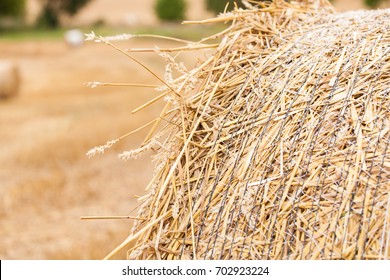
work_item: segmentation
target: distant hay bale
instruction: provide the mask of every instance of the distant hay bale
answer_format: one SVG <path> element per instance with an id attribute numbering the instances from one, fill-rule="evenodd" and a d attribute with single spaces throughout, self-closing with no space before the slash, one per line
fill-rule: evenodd
<path id="1" fill-rule="evenodd" d="M 266 4 L 260 1 L 245 10 L 237 10 L 200 23 L 232 21 L 231 26 L 216 36 L 222 40 L 215 48 L 213 55 L 175 80 L 167 80 L 167 105 L 151 131 L 156 137 L 148 137 L 141 149 L 123 156 L 133 156 L 150 146 L 158 147 L 156 169 L 136 221 L 129 237 L 110 254 L 108 258 L 132 242 L 137 241 L 127 254 L 132 259 L 390 259 L 390 86 L 390 10 L 362 11 L 335 13 L 327 1 L 317 1 L 309 5 L 276 1 Z M 188 50 L 207 47 L 206 40 L 187 46 Z M 181 66 L 170 61 L 170 69 Z"/>
<path id="2" fill-rule="evenodd" d="M 19 72 L 15 64 L 12 63 L 8 61 L 0 60 L 0 99 L 3 98 L 9 98 L 17 95 L 20 84 L 20 81 Z"/>
<path id="3" fill-rule="evenodd" d="M 83 33 L 80 30 L 76 29 L 73 29 L 66 31 L 64 35 L 64 38 L 67 45 L 74 48 L 81 47 L 84 43 L 85 37 Z"/>

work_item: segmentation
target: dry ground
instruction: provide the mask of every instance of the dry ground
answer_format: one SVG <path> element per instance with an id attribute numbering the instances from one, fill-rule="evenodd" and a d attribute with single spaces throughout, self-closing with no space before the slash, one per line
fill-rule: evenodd
<path id="1" fill-rule="evenodd" d="M 123 150 L 138 147 L 147 131 L 139 133 L 118 144 L 104 155 L 89 159 L 85 155 L 89 148 L 102 144 L 138 127 L 154 118 L 159 112 L 161 104 L 157 104 L 133 116 L 130 111 L 158 94 L 154 89 L 114 88 L 88 88 L 83 84 L 88 81 L 132 82 L 156 84 L 156 79 L 121 54 L 106 46 L 92 43 L 78 49 L 70 49 L 61 41 L 48 41 L 13 43 L 0 41 L 0 58 L 12 59 L 19 65 L 22 76 L 22 85 L 20 94 L 16 99 L 0 100 L 0 259 L 101 259 L 126 237 L 131 225 L 131 221 L 80 221 L 79 217 L 85 215 L 126 215 L 138 205 L 133 195 L 143 195 L 145 187 L 152 174 L 152 164 L 149 154 L 139 159 L 125 162 L 116 157 Z M 162 73 L 164 61 L 153 54 L 147 55 L 138 55 L 143 61 L 158 73 Z M 158 45 L 166 46 L 172 43 L 145 40 L 131 42 L 133 48 Z"/>

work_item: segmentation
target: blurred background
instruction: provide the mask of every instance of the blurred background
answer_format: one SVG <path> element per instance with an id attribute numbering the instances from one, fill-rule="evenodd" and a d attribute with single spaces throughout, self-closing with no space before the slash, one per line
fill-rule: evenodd
<path id="1" fill-rule="evenodd" d="M 221 30 L 224 26 L 182 26 L 179 21 L 204 19 L 219 13 L 225 6 L 225 0 L 15 0 L 0 0 L 0 259 L 101 259 L 127 237 L 131 226 L 131 220 L 80 220 L 80 216 L 137 215 L 137 196 L 145 195 L 145 189 L 154 171 L 150 153 L 136 160 L 122 161 L 116 156 L 123 151 L 136 148 L 141 144 L 148 131 L 142 131 L 116 144 L 104 154 L 89 159 L 85 154 L 89 149 L 105 143 L 139 127 L 157 117 L 162 105 L 158 102 L 136 114 L 131 114 L 132 110 L 156 96 L 158 92 L 150 88 L 110 87 L 88 88 L 85 84 L 90 81 L 145 84 L 152 85 L 159 84 L 158 80 L 120 53 L 105 45 L 84 41 L 84 34 L 93 31 L 99 35 L 110 35 L 123 33 L 168 35 L 189 40 L 196 40 Z M 340 11 L 390 7 L 390 0 L 333 0 L 335 7 Z M 115 43 L 122 48 L 176 47 L 180 44 L 167 40 L 143 37 Z M 162 78 L 164 72 L 165 60 L 152 53 L 137 53 L 133 54 Z M 197 62 L 194 58 L 194 54 L 186 53 L 177 58 L 189 68 Z M 117 258 L 126 258 L 124 253 Z"/>

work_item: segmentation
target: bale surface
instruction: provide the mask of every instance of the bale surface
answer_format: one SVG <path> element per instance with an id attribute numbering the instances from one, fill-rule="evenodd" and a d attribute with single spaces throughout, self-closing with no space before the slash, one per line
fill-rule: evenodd
<path id="1" fill-rule="evenodd" d="M 136 223 L 129 237 L 114 252 L 136 240 L 136 244 L 129 252 L 129 259 L 388 259 L 390 255 L 390 155 L 389 151 L 390 125 L 389 98 L 390 70 L 390 11 L 386 10 L 334 13 L 327 3 L 306 6 L 277 1 L 267 5 L 251 1 L 253 6 L 245 10 L 238 10 L 201 23 L 231 21 L 231 26 L 216 36 L 221 39 L 211 56 L 177 79 L 168 82 L 167 105 L 154 125 L 167 124 L 158 132 L 153 129 L 156 136 L 147 140 L 144 146 L 158 147 L 157 164 L 154 178 L 150 184 Z M 205 40 L 197 44 L 189 45 L 188 49 L 204 46 Z"/>

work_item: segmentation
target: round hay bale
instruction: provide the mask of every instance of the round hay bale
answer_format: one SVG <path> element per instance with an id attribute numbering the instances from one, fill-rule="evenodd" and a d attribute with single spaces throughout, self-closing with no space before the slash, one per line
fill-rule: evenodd
<path id="1" fill-rule="evenodd" d="M 9 98 L 17 95 L 20 84 L 20 78 L 18 69 L 14 63 L 8 61 L 0 60 L 0 98 Z"/>
<path id="2" fill-rule="evenodd" d="M 207 38 L 200 43 L 188 45 L 188 49 L 215 47 L 214 53 L 200 64 L 177 79 L 168 82 L 165 95 L 169 95 L 167 106 L 156 121 L 151 132 L 155 137 L 148 137 L 141 149 L 121 154 L 125 159 L 149 148 L 159 147 L 154 177 L 147 189 L 150 193 L 142 198 L 143 204 L 130 236 L 110 254 L 108 258 L 136 239 L 136 244 L 129 252 L 129 259 L 384 259 L 390 258 L 390 74 L 390 10 L 362 11 L 335 14 L 328 1 L 306 1 L 310 5 L 277 1 L 266 4 L 260 1 L 246 10 L 238 10 L 201 23 L 232 21 L 231 26 L 217 36 L 222 39 L 218 45 L 205 45 Z M 179 69 L 180 65 L 170 60 L 169 69 Z M 165 122 L 160 131 L 155 129 Z"/>
<path id="3" fill-rule="evenodd" d="M 67 31 L 66 31 L 64 35 L 65 43 L 66 41 L 67 45 L 73 48 L 81 47 L 84 43 L 85 36 L 84 35 L 80 30 L 76 29 L 72 29 Z"/>

